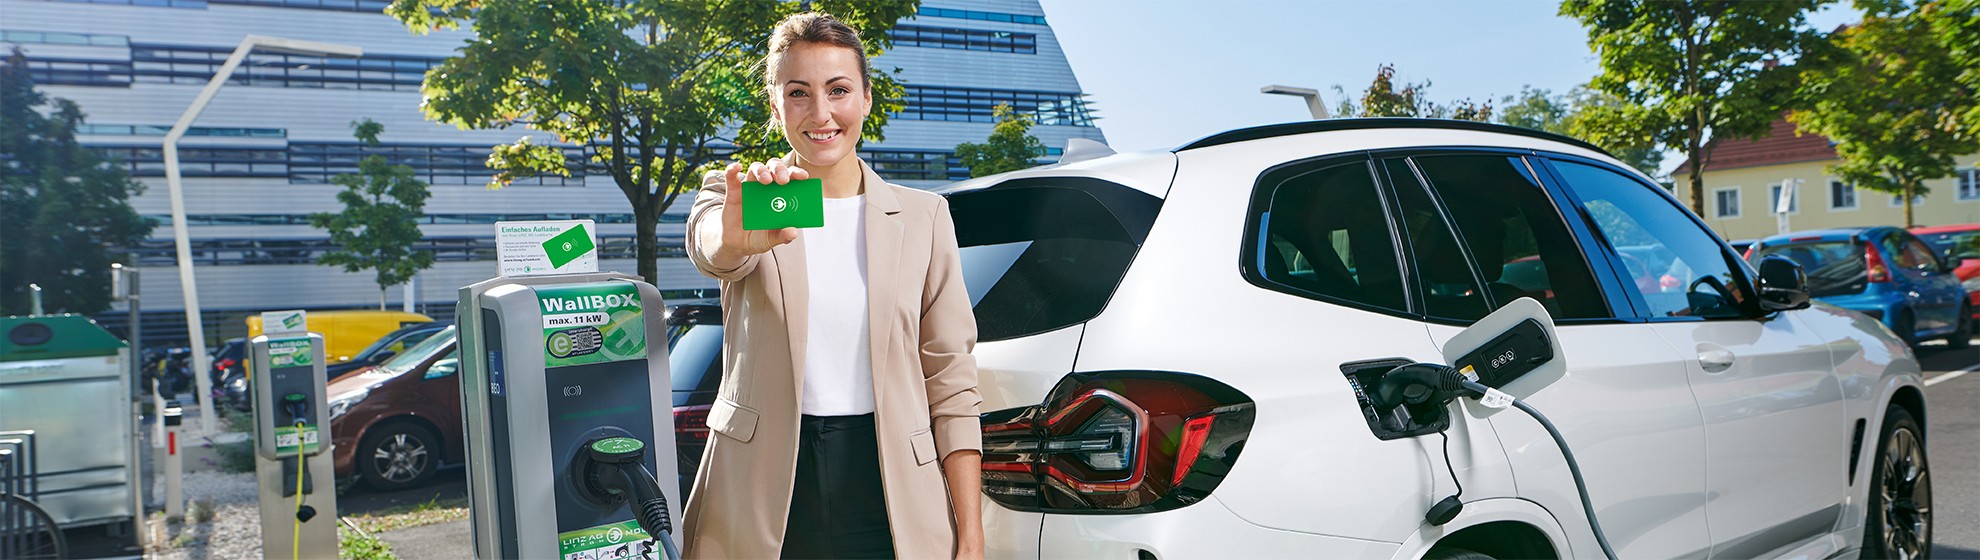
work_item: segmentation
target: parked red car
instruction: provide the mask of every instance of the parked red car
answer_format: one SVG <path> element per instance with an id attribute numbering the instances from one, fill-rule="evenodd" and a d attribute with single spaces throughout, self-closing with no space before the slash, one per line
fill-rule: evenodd
<path id="1" fill-rule="evenodd" d="M 1947 263 L 1957 263 L 1954 273 L 1967 293 L 1974 318 L 1980 319 L 1980 224 L 1961 224 L 1912 228 L 1911 232 L 1931 246 Z"/>
<path id="2" fill-rule="evenodd" d="M 335 471 L 338 480 L 357 477 L 376 490 L 397 490 L 425 484 L 442 464 L 460 464 L 464 459 L 456 329 L 451 326 L 376 366 L 354 372 L 331 383 L 327 389 Z"/>

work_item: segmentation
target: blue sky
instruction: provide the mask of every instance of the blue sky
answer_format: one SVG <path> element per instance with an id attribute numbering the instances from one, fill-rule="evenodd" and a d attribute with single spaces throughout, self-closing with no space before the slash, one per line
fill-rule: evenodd
<path id="1" fill-rule="evenodd" d="M 1329 87 L 1338 83 L 1357 96 L 1382 64 L 1394 64 L 1402 81 L 1430 81 L 1429 96 L 1440 103 L 1468 98 L 1479 101 L 1517 94 L 1524 84 L 1564 93 L 1600 71 L 1583 29 L 1575 20 L 1558 16 L 1558 1 L 1463 1 L 1405 0 L 1371 1 L 1213 0 L 1040 0 L 1083 89 L 1091 95 L 1110 144 L 1120 151 L 1172 147 L 1216 132 L 1245 126 L 1307 119 L 1306 107 L 1296 97 L 1258 94 L 1260 86 L 1276 84 L 1320 88 L 1330 107 L 1338 100 Z M 1822 29 L 1855 19 L 1847 10 L 1830 9 L 1810 19 Z"/>

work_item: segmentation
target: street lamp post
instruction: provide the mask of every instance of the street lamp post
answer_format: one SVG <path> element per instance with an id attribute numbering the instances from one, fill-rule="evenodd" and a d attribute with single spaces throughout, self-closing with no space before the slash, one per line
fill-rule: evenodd
<path id="1" fill-rule="evenodd" d="M 1280 85 L 1269 85 L 1261 88 L 1261 93 L 1270 94 L 1288 95 L 1303 98 L 1307 105 L 1312 118 L 1317 120 L 1330 118 L 1330 114 L 1323 101 L 1318 90 L 1310 88 L 1303 88 Z"/>
<path id="2" fill-rule="evenodd" d="M 194 121 L 252 50 L 260 50 L 314 56 L 358 57 L 362 55 L 361 47 L 255 35 L 247 35 L 200 92 L 166 135 L 163 142 L 163 152 L 169 196 L 178 273 L 181 285 L 191 351 L 189 362 L 197 386 L 196 397 L 200 405 L 202 431 L 211 435 L 215 428 L 211 386 L 207 370 L 210 366 L 204 341 L 199 301 L 194 276 L 181 183 L 177 145 Z"/>

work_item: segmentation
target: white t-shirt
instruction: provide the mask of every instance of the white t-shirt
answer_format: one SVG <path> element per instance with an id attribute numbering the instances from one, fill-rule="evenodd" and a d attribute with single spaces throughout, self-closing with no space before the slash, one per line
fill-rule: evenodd
<path id="1" fill-rule="evenodd" d="M 803 231 L 809 296 L 801 408 L 802 414 L 817 416 L 860 415 L 874 412 L 864 222 L 864 195 L 847 198 L 824 198 L 824 226 Z"/>

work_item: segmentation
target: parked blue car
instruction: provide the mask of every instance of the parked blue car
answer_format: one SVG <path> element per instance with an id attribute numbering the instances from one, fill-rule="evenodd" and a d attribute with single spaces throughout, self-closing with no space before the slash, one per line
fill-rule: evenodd
<path id="1" fill-rule="evenodd" d="M 1944 263 L 1936 251 L 1913 234 L 1897 227 L 1876 227 L 1830 229 L 1785 234 L 1762 239 L 1747 252 L 1748 261 L 1757 262 L 1764 256 L 1782 256 L 1799 263 L 1808 276 L 1807 287 L 1812 298 L 1863 313 L 1879 320 L 1913 346 L 1925 340 L 1944 338 L 1952 348 L 1967 348 L 1974 331 L 1965 291 L 1952 269 L 1957 263 Z"/>

